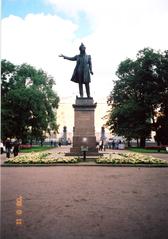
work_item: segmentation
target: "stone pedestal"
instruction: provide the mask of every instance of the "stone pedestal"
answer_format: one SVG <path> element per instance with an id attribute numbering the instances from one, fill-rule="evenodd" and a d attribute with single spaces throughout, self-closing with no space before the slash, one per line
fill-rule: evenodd
<path id="1" fill-rule="evenodd" d="M 94 114 L 96 106 L 96 103 L 94 103 L 93 98 L 78 98 L 77 96 L 75 104 L 73 105 L 74 111 L 74 119 L 73 140 L 73 146 L 70 150 L 70 155 L 83 155 L 83 153 L 81 150 L 81 146 L 83 149 L 83 147 L 87 149 L 86 155 L 98 155 L 98 150 L 96 147 L 95 127 L 94 120 Z"/>

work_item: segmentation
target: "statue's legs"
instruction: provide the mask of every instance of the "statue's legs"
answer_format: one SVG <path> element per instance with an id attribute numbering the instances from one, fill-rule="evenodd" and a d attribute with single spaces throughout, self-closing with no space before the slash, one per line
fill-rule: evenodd
<path id="1" fill-rule="evenodd" d="M 89 83 L 85 83 L 86 91 L 87 96 L 89 99 L 90 95 L 90 90 Z"/>
<path id="2" fill-rule="evenodd" d="M 79 82 L 79 91 L 80 97 L 83 97 L 83 84 Z"/>

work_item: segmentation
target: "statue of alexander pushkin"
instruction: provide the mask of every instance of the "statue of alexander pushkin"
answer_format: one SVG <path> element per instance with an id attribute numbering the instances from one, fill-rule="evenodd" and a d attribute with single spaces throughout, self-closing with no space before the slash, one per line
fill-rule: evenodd
<path id="1" fill-rule="evenodd" d="M 80 54 L 73 57 L 69 57 L 62 55 L 64 54 L 59 55 L 59 56 L 64 58 L 65 59 L 73 61 L 76 61 L 76 65 L 72 76 L 71 81 L 72 81 L 79 84 L 79 91 L 80 97 L 84 98 L 83 97 L 83 84 L 85 84 L 86 92 L 88 98 L 90 98 L 90 88 L 89 84 L 91 81 L 90 73 L 91 74 L 93 75 L 92 68 L 91 56 L 86 54 L 86 48 L 82 42 L 79 48 L 80 52 Z"/>

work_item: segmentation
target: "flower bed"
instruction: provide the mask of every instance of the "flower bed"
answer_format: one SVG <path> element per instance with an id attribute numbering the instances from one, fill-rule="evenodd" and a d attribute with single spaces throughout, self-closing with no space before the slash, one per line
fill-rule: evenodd
<path id="1" fill-rule="evenodd" d="M 160 146 L 145 146 L 145 149 L 152 149 L 159 150 L 157 149 L 163 150 L 167 149 L 165 148 L 168 147 L 168 145 L 162 145 Z"/>
<path id="2" fill-rule="evenodd" d="M 80 162 L 80 158 L 79 157 L 71 156 L 65 156 L 63 153 L 59 152 L 57 154 L 53 154 L 48 152 L 41 152 L 39 153 L 29 153 L 17 156 L 18 157 L 11 158 L 5 161 L 5 164 L 34 164 L 47 164 L 68 163 L 76 163 Z M 131 164 L 156 164 L 168 166 L 168 164 L 166 161 L 152 157 L 152 156 L 145 155 L 138 153 L 111 153 L 113 154 L 109 154 L 102 156 L 98 157 L 95 161 L 96 163 L 101 164 L 126 164 L 124 165 Z"/>
<path id="3" fill-rule="evenodd" d="M 51 157 L 50 158 L 50 153 L 28 153 L 30 154 L 26 154 L 15 157 L 5 161 L 5 164 L 46 164 L 63 163 L 76 163 L 80 160 L 76 157 L 72 157 L 66 156 L 60 154 L 58 155 L 54 155 Z"/>
<path id="4" fill-rule="evenodd" d="M 20 149 L 31 149 L 32 147 L 32 145 L 28 144 L 22 144 L 18 147 L 20 147 Z"/>
<path id="5" fill-rule="evenodd" d="M 103 164 L 167 164 L 167 162 L 163 160 L 155 158 L 151 156 L 141 154 L 137 153 L 120 153 L 118 154 L 114 153 L 106 156 L 100 156 L 100 157 L 96 159 L 96 163 Z"/>

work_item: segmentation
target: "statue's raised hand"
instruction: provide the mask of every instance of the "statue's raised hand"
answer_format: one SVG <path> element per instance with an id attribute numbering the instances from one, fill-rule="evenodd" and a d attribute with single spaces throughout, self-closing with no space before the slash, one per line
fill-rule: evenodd
<path id="1" fill-rule="evenodd" d="M 63 57 L 64 59 L 64 55 L 62 54 L 60 54 L 59 57 Z"/>

